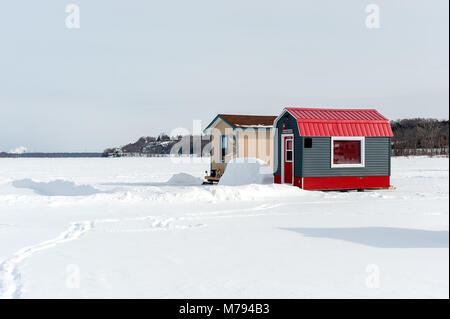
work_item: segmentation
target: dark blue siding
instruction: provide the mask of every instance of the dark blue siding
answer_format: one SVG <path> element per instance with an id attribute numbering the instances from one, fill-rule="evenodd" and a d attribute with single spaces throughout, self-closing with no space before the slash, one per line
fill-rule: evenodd
<path id="1" fill-rule="evenodd" d="M 303 138 L 299 136 L 297 121 L 293 116 L 286 112 L 285 116 L 278 121 L 276 129 L 275 145 L 277 146 L 274 151 L 274 153 L 277 159 L 275 163 L 275 175 L 281 175 L 281 145 L 282 124 L 284 120 L 286 123 L 286 129 L 292 129 L 294 137 L 294 176 L 301 177 L 302 169 L 303 147 Z"/>

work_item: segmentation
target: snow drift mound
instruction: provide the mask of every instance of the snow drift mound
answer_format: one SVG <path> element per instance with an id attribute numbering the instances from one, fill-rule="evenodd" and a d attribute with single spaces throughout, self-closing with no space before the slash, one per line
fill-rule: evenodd
<path id="1" fill-rule="evenodd" d="M 320 193 L 312 193 L 290 185 L 285 185 L 275 184 L 265 185 L 251 184 L 253 185 L 233 186 L 199 186 L 171 188 L 167 187 L 153 187 L 143 192 L 129 191 L 117 193 L 105 193 L 99 194 L 97 199 L 102 198 L 106 200 L 116 199 L 120 201 L 132 203 L 146 201 L 151 201 L 167 203 L 178 203 L 178 204 L 195 202 L 198 203 L 202 202 L 211 203 L 226 201 L 255 201 L 288 198 L 299 198 L 299 196 L 320 197 Z"/>
<path id="2" fill-rule="evenodd" d="M 179 174 L 174 174 L 167 182 L 168 185 L 172 185 L 195 186 L 201 185 L 204 181 L 201 179 L 185 173 L 177 173 Z"/>
<path id="3" fill-rule="evenodd" d="M 76 185 L 74 182 L 62 180 L 56 180 L 48 182 L 36 182 L 30 179 L 24 179 L 22 180 L 17 180 L 12 182 L 12 185 L 17 188 L 23 188 L 32 190 L 36 193 L 40 195 L 49 196 L 83 196 L 92 195 L 101 192 L 89 185 Z"/>
<path id="4" fill-rule="evenodd" d="M 226 164 L 227 166 L 224 175 L 220 178 L 219 185 L 233 186 L 253 184 L 273 184 L 273 172 L 271 168 L 263 161 L 255 158 L 241 158 L 239 159 L 235 159 Z"/>

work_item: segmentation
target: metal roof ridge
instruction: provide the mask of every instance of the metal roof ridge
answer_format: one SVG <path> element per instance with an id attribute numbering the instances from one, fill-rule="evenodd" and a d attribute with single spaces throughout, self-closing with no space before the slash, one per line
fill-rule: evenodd
<path id="1" fill-rule="evenodd" d="M 347 109 L 339 108 L 333 108 L 327 107 L 323 108 L 317 107 L 284 107 L 284 109 L 290 109 L 297 110 L 295 109 L 302 110 L 314 110 L 333 111 L 373 111 L 378 112 L 378 110 L 373 108 L 345 108 Z"/>
<path id="2" fill-rule="evenodd" d="M 389 124 L 389 120 L 388 119 L 368 120 L 367 119 L 361 120 L 357 120 L 353 119 L 349 120 L 331 119 L 308 119 L 298 118 L 297 121 L 300 121 L 304 123 L 309 122 L 314 123 L 318 122 L 322 122 L 333 123 L 333 122 L 338 123 L 349 123 L 368 124 Z"/>

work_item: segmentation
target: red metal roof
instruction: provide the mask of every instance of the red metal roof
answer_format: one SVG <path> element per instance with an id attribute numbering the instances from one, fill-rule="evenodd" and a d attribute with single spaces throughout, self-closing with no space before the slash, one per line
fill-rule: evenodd
<path id="1" fill-rule="evenodd" d="M 284 109 L 297 119 L 299 131 L 301 136 L 356 136 L 379 137 L 392 137 L 393 135 L 389 120 L 374 109 L 332 109 L 310 108 L 293 108 L 289 107 Z"/>

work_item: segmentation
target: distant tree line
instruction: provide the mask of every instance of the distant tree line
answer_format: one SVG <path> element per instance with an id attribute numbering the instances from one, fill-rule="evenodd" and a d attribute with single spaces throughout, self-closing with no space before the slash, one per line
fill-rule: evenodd
<path id="1" fill-rule="evenodd" d="M 447 120 L 426 119 L 422 118 L 417 118 L 413 119 L 406 119 L 391 121 L 391 125 L 394 136 L 392 139 L 392 156 L 424 155 L 435 156 L 438 155 L 447 155 L 448 157 L 449 152 L 448 148 L 449 144 L 449 121 Z"/>

